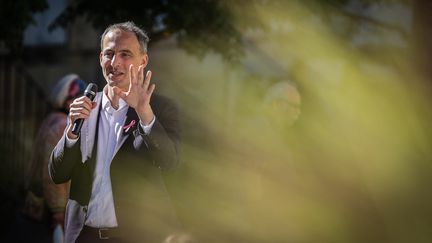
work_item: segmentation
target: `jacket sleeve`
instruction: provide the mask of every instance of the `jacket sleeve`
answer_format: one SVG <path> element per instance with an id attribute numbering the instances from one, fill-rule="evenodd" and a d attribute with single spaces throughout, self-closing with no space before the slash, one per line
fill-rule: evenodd
<path id="1" fill-rule="evenodd" d="M 138 127 L 140 135 L 142 136 L 147 148 L 150 152 L 150 156 L 156 166 L 163 170 L 166 170 L 174 168 L 179 165 L 179 155 L 180 133 L 179 111 L 176 105 L 170 100 L 164 97 L 159 97 L 159 101 L 155 105 L 155 112 L 156 120 L 149 134 L 145 135 L 140 125 Z"/>
<path id="2" fill-rule="evenodd" d="M 66 182 L 70 180 L 73 171 L 77 163 L 81 163 L 80 154 L 79 144 L 81 143 L 79 139 L 70 149 L 66 145 L 66 134 L 63 135 L 57 144 L 54 148 L 52 152 L 49 160 L 48 167 L 49 174 L 54 183 L 58 184 Z"/>

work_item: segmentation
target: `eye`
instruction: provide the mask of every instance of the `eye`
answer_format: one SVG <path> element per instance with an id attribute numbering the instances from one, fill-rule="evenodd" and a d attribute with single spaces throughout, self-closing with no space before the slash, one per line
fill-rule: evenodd
<path id="1" fill-rule="evenodd" d="M 104 57 L 111 58 L 113 56 L 113 52 L 107 51 L 108 52 L 104 52 Z"/>
<path id="2" fill-rule="evenodd" d="M 131 54 L 127 52 L 123 52 L 121 53 L 122 57 L 131 57 Z"/>

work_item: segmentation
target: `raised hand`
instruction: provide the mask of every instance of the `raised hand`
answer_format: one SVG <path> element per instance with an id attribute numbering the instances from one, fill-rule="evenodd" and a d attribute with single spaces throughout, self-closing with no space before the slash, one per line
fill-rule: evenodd
<path id="1" fill-rule="evenodd" d="M 151 96 L 155 88 L 155 84 L 150 84 L 152 72 L 148 70 L 144 79 L 144 66 L 140 65 L 136 71 L 133 65 L 130 65 L 129 70 L 130 83 L 128 91 L 124 91 L 117 87 L 113 87 L 113 90 L 116 95 L 121 98 L 131 107 L 135 109 L 141 121 L 146 125 L 150 123 L 153 119 L 154 115 L 150 105 Z"/>

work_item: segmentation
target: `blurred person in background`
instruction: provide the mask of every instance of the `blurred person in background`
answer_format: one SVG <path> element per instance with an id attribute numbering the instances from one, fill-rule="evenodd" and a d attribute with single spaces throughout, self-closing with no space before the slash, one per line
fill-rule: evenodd
<path id="1" fill-rule="evenodd" d="M 260 151 L 253 156 L 248 166 L 244 171 L 250 171 L 248 185 L 244 188 L 253 188 L 250 193 L 255 200 L 261 200 L 270 192 L 265 192 L 266 188 L 272 188 L 273 186 L 265 183 L 273 182 L 281 179 L 280 183 L 284 183 L 285 178 L 293 178 L 295 175 L 295 147 L 298 142 L 298 130 L 295 126 L 299 119 L 301 112 L 302 99 L 296 84 L 288 80 L 280 80 L 269 86 L 265 91 L 259 105 L 255 118 L 251 120 L 250 131 L 255 131 L 258 127 L 260 136 L 255 143 L 256 149 L 251 149 L 251 151 Z M 283 171 L 281 177 L 277 176 L 281 171 Z"/>
<path id="2" fill-rule="evenodd" d="M 288 127 L 292 125 L 299 119 L 301 112 L 301 96 L 296 85 L 289 81 L 280 81 L 270 86 L 265 95 L 264 100 L 264 108 L 267 112 L 266 115 L 268 115 L 267 119 L 275 126 L 278 128 Z"/>
<path id="3" fill-rule="evenodd" d="M 76 74 L 68 74 L 61 78 L 56 84 L 52 90 L 49 98 L 49 102 L 52 110 L 42 122 L 34 143 L 30 168 L 26 181 L 27 193 L 23 210 L 23 214 L 28 218 L 36 222 L 44 224 L 53 231 L 58 224 L 63 228 L 65 209 L 69 191 L 69 183 L 59 184 L 57 185 L 53 183 L 48 174 L 48 163 L 50 155 L 54 147 L 62 135 L 67 124 L 67 117 L 70 105 L 75 98 L 81 97 L 87 84 Z"/>

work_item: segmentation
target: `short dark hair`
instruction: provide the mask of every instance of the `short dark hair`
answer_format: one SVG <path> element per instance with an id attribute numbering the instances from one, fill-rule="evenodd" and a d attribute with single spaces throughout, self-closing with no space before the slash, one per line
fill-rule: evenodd
<path id="1" fill-rule="evenodd" d="M 101 51 L 103 48 L 103 42 L 106 35 L 106 34 L 112 30 L 118 29 L 129 32 L 133 32 L 136 36 L 138 40 L 140 46 L 140 50 L 142 54 L 148 53 L 147 52 L 147 48 L 149 40 L 149 38 L 146 32 L 135 24 L 135 23 L 131 21 L 126 21 L 128 22 L 125 22 L 113 24 L 107 27 L 101 36 Z"/>

